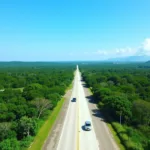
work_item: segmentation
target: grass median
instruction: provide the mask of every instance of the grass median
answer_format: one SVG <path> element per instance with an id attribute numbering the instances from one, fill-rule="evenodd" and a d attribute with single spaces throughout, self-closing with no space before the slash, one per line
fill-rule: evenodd
<path id="1" fill-rule="evenodd" d="M 38 133 L 30 147 L 30 148 L 27 149 L 29 150 L 41 150 L 44 143 L 49 134 L 54 123 L 60 111 L 60 109 L 61 109 L 64 102 L 64 98 L 62 98 L 58 103 L 56 107 L 55 107 L 53 111 L 47 119 L 43 125 L 40 129 Z"/>

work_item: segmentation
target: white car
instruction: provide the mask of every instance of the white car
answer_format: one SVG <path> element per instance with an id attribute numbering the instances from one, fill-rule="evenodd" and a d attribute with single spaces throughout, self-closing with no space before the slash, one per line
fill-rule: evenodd
<path id="1" fill-rule="evenodd" d="M 85 130 L 90 131 L 91 129 L 91 122 L 90 121 L 86 121 L 85 124 L 84 128 L 85 126 Z"/>

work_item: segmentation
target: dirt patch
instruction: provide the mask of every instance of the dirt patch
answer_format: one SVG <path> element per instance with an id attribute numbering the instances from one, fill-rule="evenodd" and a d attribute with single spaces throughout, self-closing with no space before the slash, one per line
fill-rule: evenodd
<path id="1" fill-rule="evenodd" d="M 70 90 L 68 90 L 64 96 L 64 103 L 56 120 L 47 139 L 45 142 L 45 143 L 42 149 L 45 150 L 56 150 L 57 148 L 57 146 L 61 132 L 63 125 L 66 114 L 68 107 L 70 98 L 72 93 L 72 89 Z"/>

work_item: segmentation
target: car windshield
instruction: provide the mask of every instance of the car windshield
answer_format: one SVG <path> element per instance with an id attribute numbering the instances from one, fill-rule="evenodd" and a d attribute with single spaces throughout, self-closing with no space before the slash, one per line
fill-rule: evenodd
<path id="1" fill-rule="evenodd" d="M 86 126 L 91 126 L 91 124 L 90 123 L 86 123 Z"/>
<path id="2" fill-rule="evenodd" d="M 91 124 L 86 124 L 86 126 L 91 126 Z"/>

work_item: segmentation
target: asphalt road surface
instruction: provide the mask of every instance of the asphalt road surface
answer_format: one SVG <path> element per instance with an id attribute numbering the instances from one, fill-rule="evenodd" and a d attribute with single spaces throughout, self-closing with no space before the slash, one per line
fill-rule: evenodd
<path id="1" fill-rule="evenodd" d="M 60 138 L 58 142 L 57 150 L 76 150 L 77 148 L 77 125 L 78 127 L 77 120 L 78 116 L 77 112 L 78 114 L 77 107 L 78 109 L 77 104 L 77 103 L 73 101 L 73 98 L 76 98 L 77 94 L 77 75 L 75 75 L 74 84 L 71 97 L 68 108 L 66 115 L 61 133 Z M 76 100 L 77 102 L 77 99 Z"/>
<path id="2" fill-rule="evenodd" d="M 94 111 L 98 111 L 98 110 L 95 105 L 88 101 L 92 101 L 87 98 L 87 89 L 83 86 L 83 82 L 81 79 L 80 73 L 77 65 L 77 70 L 75 76 L 73 88 L 71 97 L 70 99 L 68 108 L 66 114 L 61 132 L 57 144 L 57 150 L 118 150 L 119 148 L 117 147 L 109 130 L 102 118 L 100 114 L 96 115 Z M 91 121 L 92 125 L 92 130 L 90 131 L 85 131 L 84 127 L 85 121 Z M 72 101 L 74 97 L 75 99 L 76 97 L 76 102 Z"/>
<path id="3" fill-rule="evenodd" d="M 79 132 L 80 130 L 79 135 L 79 149 L 84 150 L 97 150 L 99 149 L 98 142 L 96 138 L 96 135 L 94 129 L 92 124 L 92 130 L 90 131 L 85 131 L 84 127 L 85 121 L 91 121 L 92 123 L 92 120 L 89 110 L 86 100 L 82 84 L 81 83 L 81 78 L 79 72 L 80 71 L 77 71 L 78 83 L 78 96 L 79 118 L 79 129 L 80 127 Z"/>

